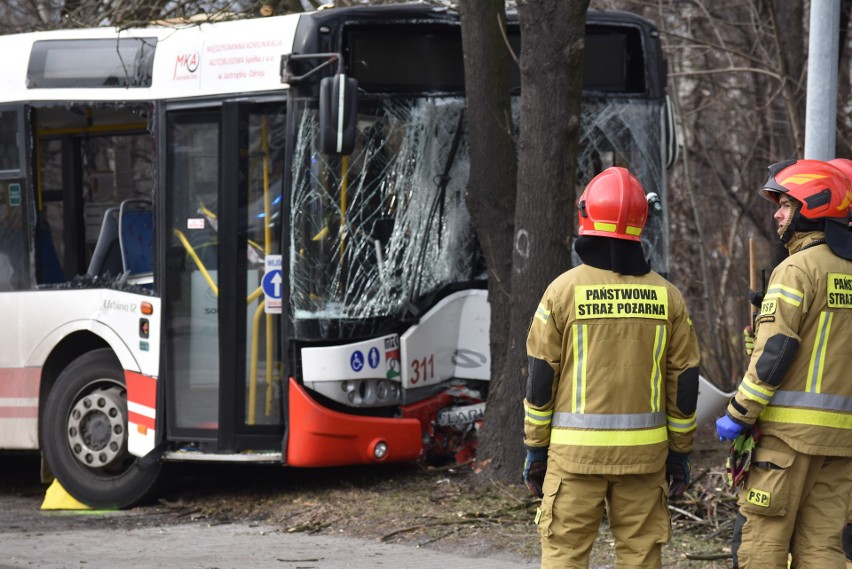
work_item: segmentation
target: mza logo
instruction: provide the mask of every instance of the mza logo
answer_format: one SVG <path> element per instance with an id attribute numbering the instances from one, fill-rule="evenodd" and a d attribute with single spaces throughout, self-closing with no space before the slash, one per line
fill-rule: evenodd
<path id="1" fill-rule="evenodd" d="M 187 53 L 181 54 L 176 57 L 173 79 L 185 79 L 194 77 L 200 65 L 200 54 L 196 51 L 192 51 Z"/>
<path id="2" fill-rule="evenodd" d="M 746 497 L 747 502 L 757 506 L 769 508 L 770 504 L 770 492 L 768 492 L 752 488 L 748 489 L 747 499 Z"/>

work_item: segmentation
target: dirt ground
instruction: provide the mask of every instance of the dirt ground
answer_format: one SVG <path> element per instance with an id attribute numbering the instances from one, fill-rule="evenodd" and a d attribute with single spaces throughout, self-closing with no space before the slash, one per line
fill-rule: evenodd
<path id="1" fill-rule="evenodd" d="M 281 531 L 366 538 L 382 542 L 429 548 L 473 557 L 496 551 L 531 561 L 539 556 L 538 538 L 532 521 L 537 503 L 522 484 L 507 485 L 490 482 L 475 484 L 470 469 L 425 469 L 417 465 L 307 470 L 286 469 L 275 466 L 199 465 L 179 464 L 167 469 L 168 484 L 154 502 L 109 519 L 108 523 L 130 529 L 142 526 L 175 525 L 196 520 L 212 525 L 231 523 L 255 523 L 274 526 Z M 693 456 L 693 484 L 680 502 L 672 504 L 673 540 L 664 550 L 664 567 L 713 569 L 731 567 L 729 543 L 734 511 L 734 497 L 723 484 L 725 447 L 702 433 Z M 45 488 L 38 481 L 38 461 L 35 457 L 16 462 L 12 476 L 7 459 L 0 460 L 0 493 L 28 497 L 34 504 Z M 592 567 L 613 567 L 612 539 L 604 523 L 593 553 Z M 44 523 L 35 513 L 24 525 Z"/>
<path id="2" fill-rule="evenodd" d="M 522 484 L 508 485 L 491 482 L 476 485 L 469 469 L 426 469 L 411 464 L 381 468 L 356 468 L 304 471 L 236 469 L 234 474 L 242 479 L 217 475 L 211 482 L 209 469 L 184 475 L 174 488 L 163 495 L 156 507 L 186 519 L 206 519 L 212 522 L 256 521 L 281 527 L 284 531 L 342 535 L 374 539 L 378 541 L 427 547 L 473 556 L 488 551 L 499 550 L 526 558 L 539 557 L 538 535 L 532 522 L 537 503 Z M 730 536 L 735 510 L 735 496 L 724 484 L 725 445 L 713 442 L 709 432 L 700 434 L 693 456 L 693 484 L 682 500 L 672 504 L 673 539 L 664 550 L 664 567 L 713 569 L 730 567 Z M 593 566 L 614 566 L 612 538 L 604 523 L 593 553 Z"/>

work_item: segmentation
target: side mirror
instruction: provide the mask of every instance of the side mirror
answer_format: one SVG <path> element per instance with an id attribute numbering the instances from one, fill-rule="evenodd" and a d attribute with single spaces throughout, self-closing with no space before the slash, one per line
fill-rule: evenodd
<path id="1" fill-rule="evenodd" d="M 343 73 L 338 73 L 333 77 L 323 78 L 320 82 L 319 113 L 319 126 L 322 152 L 329 154 L 347 155 L 353 152 L 355 145 L 357 125 L 357 80 L 346 77 Z"/>

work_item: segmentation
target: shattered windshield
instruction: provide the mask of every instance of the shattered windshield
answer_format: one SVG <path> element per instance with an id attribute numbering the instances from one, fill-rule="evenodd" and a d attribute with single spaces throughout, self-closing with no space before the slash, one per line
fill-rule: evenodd
<path id="1" fill-rule="evenodd" d="M 457 98 L 391 101 L 381 104 L 375 115 L 359 114 L 357 148 L 350 157 L 330 157 L 315 151 L 318 126 L 315 112 L 308 110 L 301 116 L 295 158 L 291 218 L 291 296 L 295 319 L 326 318 L 360 319 L 400 314 L 410 301 L 414 303 L 449 284 L 473 280 L 476 251 L 474 231 L 463 199 L 469 164 L 463 126 L 463 99 Z"/>
<path id="2" fill-rule="evenodd" d="M 448 286 L 487 278 L 464 198 L 469 166 L 462 97 L 384 100 L 370 113 L 359 114 L 357 147 L 352 155 L 341 157 L 322 155 L 318 149 L 318 121 L 315 109 L 307 108 L 300 114 L 294 159 L 291 209 L 290 296 L 295 319 L 326 321 L 397 317 Z M 663 200 L 664 171 L 662 166 L 660 104 L 621 98 L 602 102 L 584 102 L 578 176 L 579 190 L 599 171 L 611 165 L 627 166 L 639 177 L 648 192 L 657 192 Z M 656 271 L 666 272 L 666 221 L 663 213 L 651 216 L 642 241 Z M 517 125 L 518 105 L 516 100 L 514 112 Z"/>

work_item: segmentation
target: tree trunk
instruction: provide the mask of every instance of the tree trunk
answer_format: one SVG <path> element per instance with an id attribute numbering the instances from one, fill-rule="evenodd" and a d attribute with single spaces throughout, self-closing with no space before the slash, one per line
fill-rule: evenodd
<path id="1" fill-rule="evenodd" d="M 496 308 L 511 305 L 512 248 L 517 169 L 509 80 L 509 50 L 504 39 L 505 7 L 502 0 L 460 2 L 460 11 L 464 57 L 470 163 L 470 170 L 466 200 L 483 252 L 489 276 L 488 294 L 491 307 L 490 347 L 492 380 L 485 420 L 484 449 L 488 451 L 490 438 L 498 448 L 504 439 L 517 434 L 501 432 L 502 417 L 491 412 L 492 395 L 499 392 L 497 371 L 504 368 L 510 328 L 510 311 Z M 480 464 L 489 460 L 480 454 Z"/>
<path id="2" fill-rule="evenodd" d="M 525 343 L 530 320 L 541 296 L 551 280 L 571 266 L 570 246 L 576 207 L 575 169 L 580 128 L 579 119 L 582 90 L 582 61 L 588 0 L 567 3 L 562 0 L 518 1 L 522 46 L 520 62 L 521 78 L 521 103 L 517 192 L 512 250 L 511 301 L 508 306 L 491 312 L 509 312 L 509 339 L 504 343 L 492 341 L 492 349 L 499 344 L 507 349 L 502 365 L 494 369 L 478 457 L 487 475 L 508 482 L 518 482 L 523 459 L 522 432 L 523 417 L 522 402 L 525 390 L 527 361 Z"/>

